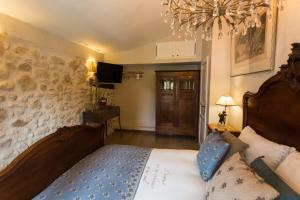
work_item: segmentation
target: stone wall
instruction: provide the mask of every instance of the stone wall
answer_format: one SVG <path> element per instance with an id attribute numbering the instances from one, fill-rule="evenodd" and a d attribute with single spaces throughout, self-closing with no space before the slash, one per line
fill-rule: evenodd
<path id="1" fill-rule="evenodd" d="M 80 58 L 68 55 L 57 55 L 49 50 L 42 49 L 31 43 L 17 38 L 10 38 L 2 34 L 0 37 L 0 170 L 8 164 L 18 155 L 35 142 L 43 137 L 56 131 L 59 127 L 76 125 L 81 123 L 81 114 L 88 106 L 90 102 L 88 97 L 90 92 L 88 84 L 86 80 L 87 70 L 85 64 L 87 58 Z"/>

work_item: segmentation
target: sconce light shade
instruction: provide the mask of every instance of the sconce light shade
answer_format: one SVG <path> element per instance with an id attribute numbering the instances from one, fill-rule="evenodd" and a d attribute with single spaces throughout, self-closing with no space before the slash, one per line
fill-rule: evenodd
<path id="1" fill-rule="evenodd" d="M 96 73 L 97 71 L 97 63 L 93 60 L 88 60 L 87 63 L 87 67 L 89 72 L 93 72 Z"/>
<path id="2" fill-rule="evenodd" d="M 221 96 L 217 102 L 216 101 L 216 105 L 227 106 L 236 106 L 236 104 L 231 96 Z"/>

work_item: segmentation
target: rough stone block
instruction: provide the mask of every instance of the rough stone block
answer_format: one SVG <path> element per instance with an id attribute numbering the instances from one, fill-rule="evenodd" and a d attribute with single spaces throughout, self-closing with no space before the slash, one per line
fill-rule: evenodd
<path id="1" fill-rule="evenodd" d="M 19 120 L 17 120 L 11 125 L 14 127 L 23 127 L 27 125 L 29 123 L 23 120 L 17 119 Z"/>
<path id="2" fill-rule="evenodd" d="M 3 56 L 5 51 L 5 36 L 6 35 L 2 34 L 0 36 L 0 56 Z"/>
<path id="3" fill-rule="evenodd" d="M 23 63 L 19 65 L 18 70 L 20 71 L 27 72 L 31 72 L 32 70 L 32 66 L 28 63 Z"/>
<path id="4" fill-rule="evenodd" d="M 1 108 L 0 111 L 0 123 L 4 121 L 7 117 L 7 111 L 5 109 Z"/>
<path id="5" fill-rule="evenodd" d="M 83 63 L 82 59 L 78 58 L 76 58 L 76 59 L 70 62 L 69 65 L 70 68 L 74 70 L 72 71 L 77 71 L 83 64 Z"/>
<path id="6" fill-rule="evenodd" d="M 45 91 L 47 90 L 47 85 L 43 84 L 40 86 L 40 90 L 44 92 Z"/>
<path id="7" fill-rule="evenodd" d="M 39 109 L 37 110 L 41 109 L 42 105 L 40 101 L 41 100 L 38 100 L 34 101 L 32 105 L 32 109 Z"/>
<path id="8" fill-rule="evenodd" d="M 45 79 L 46 80 L 50 78 L 50 74 L 49 74 L 48 70 L 42 69 L 37 69 L 35 72 L 35 77 L 39 79 Z"/>
<path id="9" fill-rule="evenodd" d="M 63 83 L 66 84 L 72 85 L 72 80 L 69 74 L 65 74 L 63 78 Z"/>
<path id="10" fill-rule="evenodd" d="M 9 148 L 11 146 L 12 140 L 13 139 L 8 139 L 5 141 L 0 143 L 0 147 L 1 149 L 5 148 Z"/>
<path id="11" fill-rule="evenodd" d="M 61 58 L 56 56 L 52 56 L 51 59 L 52 63 L 56 65 L 65 65 L 65 61 Z"/>
<path id="12" fill-rule="evenodd" d="M 9 71 L 8 70 L 4 68 L 0 68 L 0 79 L 8 79 L 9 77 Z"/>
<path id="13" fill-rule="evenodd" d="M 6 98 L 5 96 L 0 96 L 0 103 L 5 102 Z"/>
<path id="14" fill-rule="evenodd" d="M 15 64 L 11 62 L 7 62 L 6 65 L 8 70 L 12 71 L 16 69 L 16 65 Z"/>
<path id="15" fill-rule="evenodd" d="M 7 81 L 3 81 L 1 82 L 0 83 L 0 90 L 5 91 L 10 91 L 14 90 L 15 86 L 14 83 Z"/>
<path id="16" fill-rule="evenodd" d="M 23 54 L 21 55 L 28 53 L 29 49 L 28 48 L 23 46 L 18 46 L 20 47 L 16 47 L 15 52 L 15 53 L 19 54 Z"/>
<path id="17" fill-rule="evenodd" d="M 37 87 L 37 83 L 29 76 L 25 75 L 23 76 L 20 78 L 19 78 L 17 82 L 23 92 L 30 91 L 32 91 L 36 89 Z"/>

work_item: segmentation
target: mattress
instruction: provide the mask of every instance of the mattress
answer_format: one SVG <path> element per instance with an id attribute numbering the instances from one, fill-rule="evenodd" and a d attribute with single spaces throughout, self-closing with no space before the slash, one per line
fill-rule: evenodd
<path id="1" fill-rule="evenodd" d="M 199 151 L 185 150 L 170 150 L 154 149 L 151 153 L 142 176 L 136 193 L 135 200 L 193 200 L 199 200 L 204 199 L 206 192 L 205 193 L 206 186 L 204 181 L 200 177 L 196 162 L 196 155 Z"/>
<path id="2" fill-rule="evenodd" d="M 57 179 L 43 191 L 33 199 L 36 200 L 95 200 L 167 200 L 199 200 L 204 199 L 205 193 L 205 184 L 200 177 L 197 166 L 196 159 L 197 151 L 185 150 L 169 150 L 153 149 L 122 145 L 110 145 L 102 148 L 91 154 L 79 162 Z"/>

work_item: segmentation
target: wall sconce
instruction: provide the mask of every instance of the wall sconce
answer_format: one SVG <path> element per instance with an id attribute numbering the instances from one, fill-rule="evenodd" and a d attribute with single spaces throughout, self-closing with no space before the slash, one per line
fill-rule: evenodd
<path id="1" fill-rule="evenodd" d="M 95 74 L 97 71 L 97 64 L 95 60 L 93 59 L 89 59 L 86 61 L 87 73 L 87 79 L 91 85 L 93 85 L 96 79 Z"/>
<path id="2" fill-rule="evenodd" d="M 87 64 L 88 72 L 92 72 L 96 73 L 97 71 L 97 64 L 95 60 L 89 59 L 88 61 L 87 59 Z"/>

